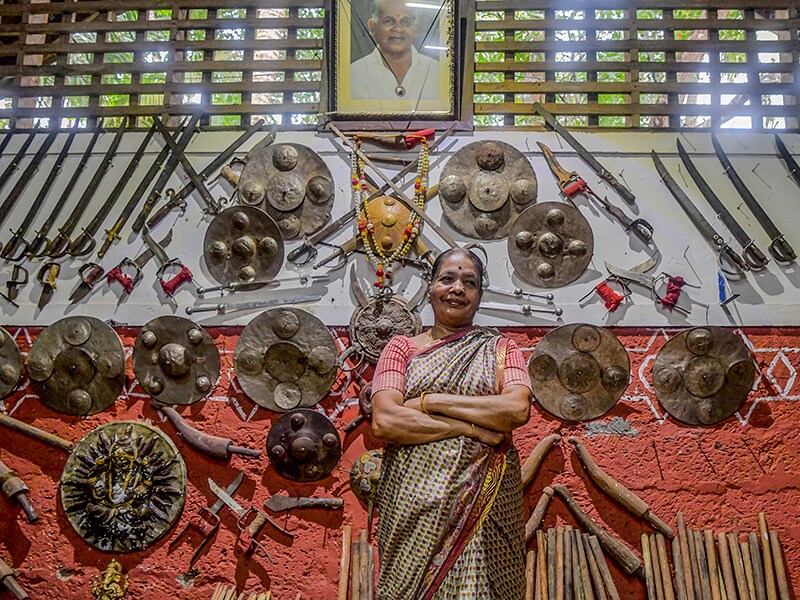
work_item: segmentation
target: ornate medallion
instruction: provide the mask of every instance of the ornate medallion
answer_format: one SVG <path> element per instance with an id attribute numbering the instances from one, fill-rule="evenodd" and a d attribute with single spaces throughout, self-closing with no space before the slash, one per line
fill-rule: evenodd
<path id="1" fill-rule="evenodd" d="M 544 202 L 532 206 L 523 212 L 514 223 L 508 237 L 508 254 L 516 273 L 526 281 L 538 287 L 554 288 L 566 285 L 576 280 L 587 268 L 592 256 L 593 248 L 593 233 L 587 220 L 573 205 L 557 202 Z"/>
<path id="2" fill-rule="evenodd" d="M 261 208 L 274 219 L 284 239 L 293 239 L 314 233 L 328 221 L 334 197 L 333 179 L 329 170 L 319 155 L 307 147 L 299 144 L 281 143 L 254 150 L 247 155 L 238 185 L 239 196 L 243 204 Z"/>
<path id="3" fill-rule="evenodd" d="M 627 388 L 630 376 L 630 362 L 625 348 L 616 336 L 607 329 L 587 324 L 572 324 L 559 327 L 547 334 L 536 346 L 528 364 L 534 396 L 539 404 L 547 411 L 560 419 L 568 421 L 585 421 L 599 418 L 613 407 Z"/>
<path id="4" fill-rule="evenodd" d="M 483 239 L 500 239 L 506 237 L 518 215 L 536 201 L 538 185 L 533 168 L 525 156 L 511 145 L 500 141 L 477 141 L 469 144 L 459 150 L 449 159 L 442 172 L 439 183 L 439 193 L 442 199 L 443 214 L 456 230 L 469 237 Z"/>
<path id="5" fill-rule="evenodd" d="M 65 514 L 76 532 L 89 544 L 103 551 L 126 552 L 141 550 L 148 547 L 165 534 L 179 518 L 183 508 L 186 492 L 186 467 L 174 443 L 162 431 L 140 422 L 121 421 L 106 424 L 94 429 L 78 443 L 68 458 L 63 470 L 61 482 L 61 499 Z"/>
<path id="6" fill-rule="evenodd" d="M 365 452 L 354 463 L 350 472 L 350 487 L 354 494 L 363 502 L 368 503 L 375 498 L 380 478 L 382 461 L 383 449 L 376 449 Z"/>
<path id="7" fill-rule="evenodd" d="M 210 224 L 206 232 L 203 247 L 204 261 L 212 277 L 221 284 L 261 282 L 265 285 L 276 276 L 282 267 L 284 256 L 284 243 L 277 225 L 273 219 L 261 209 L 250 206 L 233 206 L 219 213 Z"/>
<path id="8" fill-rule="evenodd" d="M 671 339 L 662 347 L 653 364 L 653 382 L 659 402 L 670 415 L 685 423 L 695 425 L 712 425 L 732 416 L 745 402 L 755 380 L 755 366 L 751 355 L 742 339 L 732 332 L 721 327 L 706 326 L 693 328 L 682 332 Z"/>
<path id="9" fill-rule="evenodd" d="M 0 327 L 0 398 L 8 396 L 14 390 L 22 375 L 23 369 L 22 358 L 20 350 L 15 341 L 5 329 Z"/>
<path id="10" fill-rule="evenodd" d="M 269 432 L 266 447 L 271 463 L 279 474 L 288 479 L 302 482 L 319 480 L 328 476 L 338 463 L 341 455 L 341 440 L 332 422 L 322 414 L 312 410 L 297 410 L 283 416 L 275 422 Z"/>
<path id="11" fill-rule="evenodd" d="M 188 319 L 176 316 L 162 316 L 149 321 L 141 330 L 134 344 L 133 361 L 134 373 L 145 391 L 164 404 L 191 404 L 206 396 L 212 389 L 219 376 L 220 370 L 219 352 L 212 338 L 204 329 Z"/>
<path id="12" fill-rule="evenodd" d="M 253 319 L 244 329 L 235 347 L 234 358 L 237 379 L 248 397 L 264 408 L 279 412 L 284 412 L 297 408 L 306 408 L 314 405 L 327 395 L 336 377 L 338 359 L 335 341 L 327 327 L 316 317 L 305 311 L 294 308 L 276 308 L 265 311 Z"/>
<path id="13" fill-rule="evenodd" d="M 107 324 L 93 317 L 76 316 L 61 319 L 41 332 L 30 349 L 27 359 L 27 371 L 35 392 L 47 406 L 57 411 L 75 415 L 90 415 L 101 411 L 113 404 L 121 392 L 125 381 L 125 358 L 122 344 L 116 332 Z"/>

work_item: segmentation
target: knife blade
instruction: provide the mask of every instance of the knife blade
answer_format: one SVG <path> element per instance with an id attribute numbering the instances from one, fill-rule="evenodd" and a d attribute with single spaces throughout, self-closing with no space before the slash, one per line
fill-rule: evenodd
<path id="1" fill-rule="evenodd" d="M 238 488 L 242 482 L 244 477 L 244 471 L 240 471 L 236 478 L 230 483 L 224 491 L 232 501 L 232 495 Z M 216 515 L 225 504 L 225 500 L 216 494 L 218 499 L 216 501 L 208 510 Z M 213 481 L 209 477 L 209 481 Z M 215 487 L 218 484 L 214 483 Z"/>
<path id="2" fill-rule="evenodd" d="M 293 497 L 282 494 L 277 494 L 271 496 L 264 504 L 265 507 L 275 512 L 279 512 L 289 510 L 295 508 L 322 508 L 335 509 L 342 508 L 344 503 L 343 499 L 339 498 L 319 498 Z"/>
<path id="3" fill-rule="evenodd" d="M 229 507 L 232 511 L 240 517 L 245 515 L 246 511 L 242 506 L 238 504 L 230 494 L 224 489 L 219 486 L 214 480 L 209 477 L 208 479 L 208 483 L 212 492 L 217 496 L 218 501 Z"/>

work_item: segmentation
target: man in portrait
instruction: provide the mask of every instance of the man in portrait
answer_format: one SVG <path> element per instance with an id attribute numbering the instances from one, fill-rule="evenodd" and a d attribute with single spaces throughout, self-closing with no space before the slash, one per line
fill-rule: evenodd
<path id="1" fill-rule="evenodd" d="M 420 29 L 420 20 L 412 8 L 407 6 L 405 0 L 371 0 L 368 27 L 374 46 L 373 51 L 352 63 L 350 78 L 352 99 L 394 100 L 405 99 L 439 99 L 439 62 L 418 52 L 414 45 Z"/>

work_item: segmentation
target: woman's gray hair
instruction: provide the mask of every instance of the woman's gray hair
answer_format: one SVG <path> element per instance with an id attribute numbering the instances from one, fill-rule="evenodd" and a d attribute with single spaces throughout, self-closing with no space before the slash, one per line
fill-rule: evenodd
<path id="1" fill-rule="evenodd" d="M 441 253 L 435 260 L 432 267 L 431 276 L 431 284 L 436 278 L 441 270 L 443 264 L 448 259 L 459 255 L 468 258 L 474 265 L 478 277 L 479 287 L 479 296 L 482 296 L 483 291 L 484 269 L 484 265 L 478 256 L 471 250 L 464 248 L 451 248 Z"/>

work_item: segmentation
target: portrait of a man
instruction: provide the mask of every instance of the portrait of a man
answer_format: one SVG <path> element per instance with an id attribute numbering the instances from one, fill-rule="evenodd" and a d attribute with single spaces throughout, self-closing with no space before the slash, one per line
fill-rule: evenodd
<path id="1" fill-rule="evenodd" d="M 423 113 L 434 116 L 451 114 L 453 109 L 453 42 L 451 38 L 452 0 L 339 0 L 336 5 L 335 26 L 334 93 L 336 112 L 346 114 L 385 115 Z"/>
<path id="2" fill-rule="evenodd" d="M 369 32 L 375 47 L 368 55 L 353 62 L 351 68 L 351 97 L 355 99 L 395 99 L 407 96 L 411 99 L 436 99 L 439 95 L 438 76 L 439 62 L 419 52 L 415 46 L 420 30 L 421 20 L 417 14 L 418 8 L 408 6 L 405 0 L 373 0 L 370 4 Z M 362 84 L 369 81 L 369 85 Z"/>

